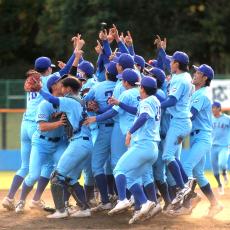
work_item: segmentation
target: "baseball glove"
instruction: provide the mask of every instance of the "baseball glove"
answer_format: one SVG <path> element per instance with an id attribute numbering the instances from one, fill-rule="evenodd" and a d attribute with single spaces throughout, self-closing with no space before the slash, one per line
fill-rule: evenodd
<path id="1" fill-rule="evenodd" d="M 26 74 L 27 77 L 25 82 L 24 85 L 24 90 L 27 92 L 38 92 L 41 88 L 40 80 L 41 74 L 34 70 L 29 70 Z"/>
<path id="2" fill-rule="evenodd" d="M 92 112 L 97 112 L 99 108 L 98 103 L 95 101 L 88 101 L 86 107 L 87 105 L 87 111 Z"/>

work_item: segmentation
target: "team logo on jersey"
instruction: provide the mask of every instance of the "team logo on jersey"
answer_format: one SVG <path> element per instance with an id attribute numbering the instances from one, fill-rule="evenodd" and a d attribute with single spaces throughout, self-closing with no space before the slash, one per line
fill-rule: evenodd
<path id="1" fill-rule="evenodd" d="M 196 99 L 192 101 L 194 102 L 192 103 L 195 103 L 200 102 L 198 101 L 200 100 Z"/>

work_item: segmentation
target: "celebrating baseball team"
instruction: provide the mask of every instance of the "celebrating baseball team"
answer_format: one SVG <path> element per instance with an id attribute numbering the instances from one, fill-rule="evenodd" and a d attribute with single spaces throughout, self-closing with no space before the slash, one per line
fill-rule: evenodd
<path id="1" fill-rule="evenodd" d="M 189 57 L 185 52 L 177 51 L 171 56 L 166 53 L 167 40 L 156 36 L 154 43 L 157 50 L 155 59 L 146 62 L 143 57 L 135 53 L 132 36 L 129 31 L 124 36 L 114 25 L 109 29 L 101 28 L 95 49 L 98 56 L 96 67 L 84 58 L 83 48 L 85 43 L 80 34 L 72 38 L 74 52 L 66 63 L 58 61 L 59 71 L 52 73 L 53 65 L 49 57 L 39 57 L 35 60 L 34 69 L 28 70 L 24 87 L 27 94 L 27 105 L 21 125 L 21 166 L 14 176 L 9 192 L 2 202 L 3 207 L 10 211 L 24 213 L 27 198 L 37 181 L 37 187 L 28 207 L 50 212 L 47 218 L 65 218 L 69 216 L 75 218 L 89 217 L 101 211 L 110 216 L 130 210 L 130 224 L 144 221 L 162 213 L 170 217 L 190 215 L 202 198 L 195 189 L 197 184 L 210 204 L 207 217 L 212 218 L 225 208 L 218 201 L 204 173 L 206 155 L 210 153 L 213 172 L 217 182 L 219 194 L 224 194 L 224 184 L 228 183 L 227 167 L 230 136 L 230 117 L 221 112 L 221 104 L 209 98 L 208 89 L 214 77 L 214 70 L 208 65 L 192 66 L 194 74 L 191 78 L 189 71 Z M 54 208 L 47 207 L 41 197 L 50 181 Z M 189 135 L 190 147 L 185 161 L 181 162 L 180 158 L 183 142 Z M 15 203 L 14 198 L 21 185 L 19 202 Z M 69 203 L 70 196 L 77 202 L 74 206 Z M 83 177 L 83 185 L 78 181 Z"/>

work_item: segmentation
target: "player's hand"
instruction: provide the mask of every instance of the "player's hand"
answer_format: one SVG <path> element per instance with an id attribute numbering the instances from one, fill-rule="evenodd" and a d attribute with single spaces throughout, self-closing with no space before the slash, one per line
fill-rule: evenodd
<path id="1" fill-rule="evenodd" d="M 125 40 L 124 33 L 122 31 L 119 38 L 121 42 L 122 41 L 124 44 Z"/>
<path id="2" fill-rule="evenodd" d="M 114 39 L 112 31 L 112 29 L 109 29 L 109 33 L 107 37 L 109 43 L 112 43 Z"/>
<path id="3" fill-rule="evenodd" d="M 157 49 L 163 48 L 162 47 L 161 39 L 159 35 L 156 35 L 156 37 L 154 41 L 154 45 L 156 45 Z"/>
<path id="4" fill-rule="evenodd" d="M 66 126 L 67 122 L 67 118 L 65 113 L 62 113 L 60 120 L 58 122 L 59 126 Z"/>
<path id="5" fill-rule="evenodd" d="M 61 69 L 63 69 L 66 65 L 64 62 L 60 61 L 58 61 L 58 67 Z"/>
<path id="6" fill-rule="evenodd" d="M 131 133 L 129 132 L 127 132 L 125 141 L 125 145 L 128 147 L 130 145 L 131 137 Z"/>
<path id="7" fill-rule="evenodd" d="M 113 97 L 110 97 L 108 100 L 108 104 L 113 105 L 119 105 L 120 101 Z"/>
<path id="8" fill-rule="evenodd" d="M 126 45 L 128 46 L 132 46 L 133 45 L 133 41 L 130 31 L 127 31 L 127 36 L 125 36 L 124 40 Z"/>
<path id="9" fill-rule="evenodd" d="M 83 123 L 83 125 L 90 125 L 92 123 L 96 122 L 96 116 L 91 116 L 93 117 L 88 117 Z"/>
<path id="10" fill-rule="evenodd" d="M 103 41 L 103 40 L 107 40 L 107 30 L 105 29 L 99 32 L 99 39 Z"/>
<path id="11" fill-rule="evenodd" d="M 96 53 L 98 54 L 102 54 L 102 51 L 103 49 L 99 41 L 97 39 L 97 46 L 95 48 Z"/>
<path id="12" fill-rule="evenodd" d="M 111 33 L 116 41 L 119 42 L 120 40 L 118 31 L 115 25 L 113 23 L 113 27 L 111 29 Z"/>

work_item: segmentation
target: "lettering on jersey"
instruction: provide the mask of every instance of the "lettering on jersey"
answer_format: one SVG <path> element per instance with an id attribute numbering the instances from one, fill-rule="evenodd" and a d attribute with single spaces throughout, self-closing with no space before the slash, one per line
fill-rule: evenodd
<path id="1" fill-rule="evenodd" d="M 219 123 L 215 122 L 214 122 L 212 126 L 214 127 L 212 128 L 220 128 L 224 129 L 225 128 L 229 128 L 229 126 L 230 125 L 221 123 L 217 122 Z"/>
<path id="2" fill-rule="evenodd" d="M 46 120 L 47 116 L 44 114 L 38 114 L 38 118 L 40 119 L 44 119 L 45 118 Z"/>
<path id="3" fill-rule="evenodd" d="M 196 99 L 192 101 L 194 102 L 192 103 L 195 103 L 200 102 L 198 101 L 200 100 Z"/>
<path id="4" fill-rule="evenodd" d="M 156 108 L 157 112 L 155 118 L 156 121 L 159 121 L 161 117 L 161 109 L 158 105 Z"/>
<path id="5" fill-rule="evenodd" d="M 107 90 L 109 91 L 105 91 L 105 96 L 107 99 L 107 103 L 108 105 L 108 101 L 111 96 L 112 96 L 113 92 L 112 90 Z"/>

